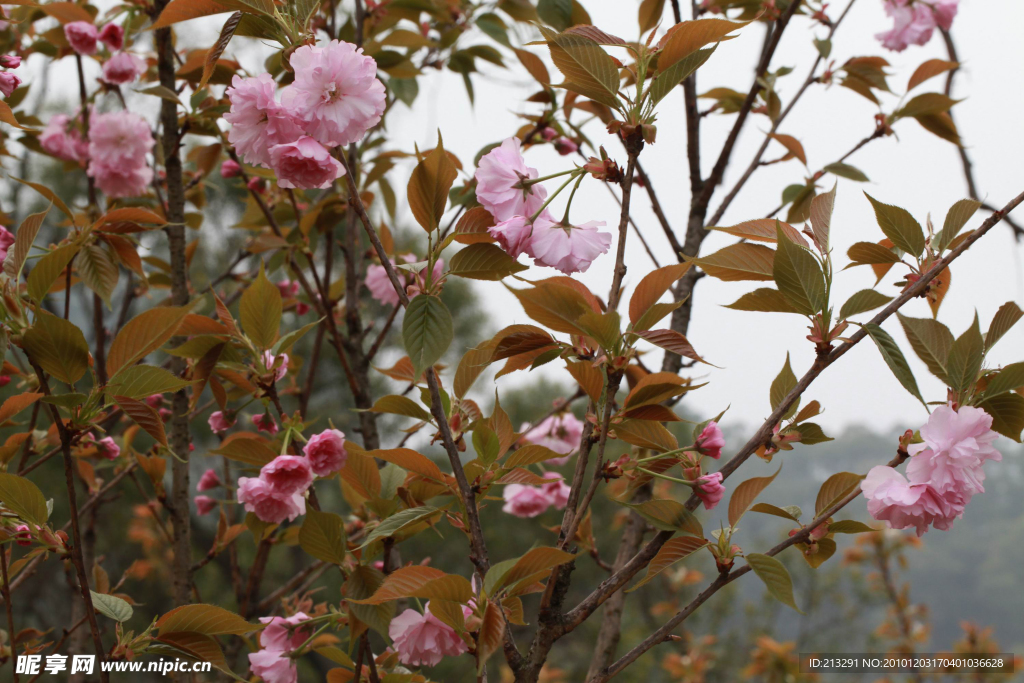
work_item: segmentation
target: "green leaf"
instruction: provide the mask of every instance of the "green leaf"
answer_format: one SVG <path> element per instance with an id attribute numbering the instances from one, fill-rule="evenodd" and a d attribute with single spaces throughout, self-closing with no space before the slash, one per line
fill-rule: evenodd
<path id="1" fill-rule="evenodd" d="M 978 406 L 993 417 L 992 429 L 1001 434 L 1019 443 L 1021 442 L 1021 433 L 1024 428 L 1024 397 L 1014 393 L 1005 393 L 985 400 Z"/>
<path id="2" fill-rule="evenodd" d="M 621 503 L 633 510 L 653 524 L 656 528 L 666 531 L 680 531 L 703 539 L 704 534 L 702 527 L 697 518 L 678 501 L 667 499 L 656 499 L 637 504 Z"/>
<path id="3" fill-rule="evenodd" d="M 687 536 L 683 536 L 670 539 L 665 543 L 648 565 L 644 577 L 633 586 L 625 591 L 628 593 L 636 590 L 650 581 L 666 569 L 709 544 L 706 539 Z"/>
<path id="4" fill-rule="evenodd" d="M 779 468 L 773 475 L 765 477 L 756 477 L 746 480 L 738 485 L 732 494 L 729 502 L 728 515 L 730 527 L 734 527 L 759 494 L 771 484 L 781 470 L 781 464 Z"/>
<path id="5" fill-rule="evenodd" d="M 449 273 L 471 279 L 498 281 L 510 275 L 527 270 L 528 266 L 521 264 L 499 247 L 493 244 L 485 243 L 476 243 L 468 246 L 454 255 L 449 264 Z"/>
<path id="6" fill-rule="evenodd" d="M 840 520 L 830 523 L 828 529 L 830 533 L 856 534 L 877 531 L 875 529 L 862 522 L 854 520 Z"/>
<path id="7" fill-rule="evenodd" d="M 874 341 L 887 365 L 903 387 L 921 402 L 926 405 L 912 372 L 904 356 L 896 343 L 890 335 L 878 325 L 867 323 L 862 327 Z"/>
<path id="8" fill-rule="evenodd" d="M 43 256 L 32 269 L 27 278 L 29 297 L 40 303 L 57 280 L 62 274 L 79 251 L 78 245 L 69 244 L 57 248 Z"/>
<path id="9" fill-rule="evenodd" d="M 890 264 L 900 262 L 900 256 L 890 249 L 876 243 L 866 242 L 858 242 L 851 246 L 847 253 L 848 257 L 854 262 L 850 265 L 877 264 Z"/>
<path id="10" fill-rule="evenodd" d="M 1018 362 L 1006 366 L 993 375 L 989 375 L 985 390 L 985 396 L 990 397 L 1011 391 L 1024 386 L 1024 362 Z"/>
<path id="11" fill-rule="evenodd" d="M 801 613 L 794 600 L 792 580 L 787 569 L 779 560 L 763 554 L 751 553 L 745 555 L 746 560 L 756 574 L 765 584 L 771 595 L 784 604 Z"/>
<path id="12" fill-rule="evenodd" d="M 774 256 L 773 277 L 779 290 L 794 307 L 805 315 L 813 315 L 819 313 L 827 306 L 826 283 L 819 263 L 809 251 L 793 243 L 785 234 L 781 228 L 777 227 L 777 235 L 778 247 Z"/>
<path id="13" fill-rule="evenodd" d="M 49 206 L 45 211 L 27 216 L 16 231 L 14 246 L 8 249 L 8 254 L 4 262 L 4 270 L 11 279 L 15 282 L 19 281 L 24 264 L 44 220 L 49 210 Z"/>
<path id="14" fill-rule="evenodd" d="M 931 318 L 913 318 L 905 316 L 897 311 L 897 316 L 910 343 L 913 350 L 934 375 L 943 381 L 947 383 L 946 363 L 954 342 L 954 338 L 952 334 L 944 324 Z"/>
<path id="15" fill-rule="evenodd" d="M 974 385 L 978 378 L 984 359 L 985 353 L 984 340 L 981 333 L 978 319 L 976 314 L 973 324 L 953 343 L 946 365 L 947 369 L 947 383 L 954 391 L 961 392 L 965 391 Z"/>
<path id="16" fill-rule="evenodd" d="M 800 507 L 794 506 L 780 507 L 766 503 L 758 503 L 750 508 L 750 511 L 776 516 L 782 518 L 791 520 L 795 522 L 799 522 L 801 513 Z"/>
<path id="17" fill-rule="evenodd" d="M 429 233 L 436 229 L 444 213 L 452 183 L 457 176 L 456 166 L 445 150 L 439 133 L 437 146 L 414 168 L 407 186 L 407 195 L 411 211 L 422 228 Z"/>
<path id="18" fill-rule="evenodd" d="M 1024 314 L 1015 302 L 1010 301 L 1002 305 L 997 312 L 994 317 L 985 336 L 985 349 L 987 353 L 1003 335 L 1017 323 Z"/>
<path id="19" fill-rule="evenodd" d="M 309 507 L 298 535 L 298 541 L 301 548 L 308 554 L 317 559 L 333 564 L 340 565 L 344 563 L 346 555 L 346 547 L 344 521 L 338 514 L 318 511 Z"/>
<path id="20" fill-rule="evenodd" d="M 942 230 L 936 235 L 934 247 L 936 253 L 941 254 L 953 241 L 965 225 L 981 206 L 981 202 L 971 199 L 962 199 L 953 204 L 947 213 Z"/>
<path id="21" fill-rule="evenodd" d="M 948 110 L 959 101 L 940 93 L 924 93 L 913 98 L 903 107 L 894 113 L 894 118 L 930 116 L 950 111 Z"/>
<path id="22" fill-rule="evenodd" d="M 861 171 L 855 167 L 844 163 L 831 163 L 822 168 L 828 173 L 858 182 L 869 182 L 869 178 Z"/>
<path id="23" fill-rule="evenodd" d="M 143 399 L 155 394 L 161 394 L 175 392 L 191 385 L 189 381 L 178 378 L 168 371 L 160 367 L 148 365 L 134 365 L 123 369 L 109 386 L 112 393 L 137 399 Z"/>
<path id="24" fill-rule="evenodd" d="M 832 214 L 833 214 L 837 187 L 837 182 L 831 191 L 817 196 L 811 201 L 810 218 L 814 239 L 822 252 L 826 254 L 830 252 L 830 238 Z"/>
<path id="25" fill-rule="evenodd" d="M 399 395 L 389 395 L 382 397 L 376 401 L 370 412 L 400 415 L 430 422 L 432 416 L 420 405 L 408 397 Z"/>
<path id="26" fill-rule="evenodd" d="M 780 291 L 770 288 L 759 288 L 742 296 L 737 301 L 724 307 L 736 310 L 747 311 L 793 313 L 802 314 Z"/>
<path id="27" fill-rule="evenodd" d="M 433 366 L 446 352 L 454 337 L 453 321 L 448 309 L 438 297 L 430 295 L 421 295 L 412 299 L 406 311 L 402 331 L 404 346 L 414 366 L 414 375 L 419 376 L 427 369 Z"/>
<path id="28" fill-rule="evenodd" d="M 840 319 L 847 319 L 855 315 L 876 309 L 887 304 L 894 299 L 893 297 L 887 296 L 873 289 L 866 289 L 858 292 L 851 296 L 843 305 L 840 312 Z"/>
<path id="29" fill-rule="evenodd" d="M 388 637 L 388 627 L 396 609 L 396 602 L 387 602 L 377 605 L 362 604 L 352 601 L 366 599 L 372 596 L 383 583 L 385 578 L 384 574 L 373 567 L 360 565 L 353 569 L 344 585 L 343 594 L 352 600 L 348 602 L 348 610 L 359 620 L 382 635 Z"/>
<path id="30" fill-rule="evenodd" d="M 708 256 L 692 259 L 706 274 L 724 281 L 761 280 L 772 280 L 775 251 L 762 245 L 743 243 L 728 246 Z"/>
<path id="31" fill-rule="evenodd" d="M 804 422 L 786 431 L 799 433 L 801 437 L 800 443 L 810 446 L 834 440 L 826 435 L 818 424 L 811 422 Z"/>
<path id="32" fill-rule="evenodd" d="M 262 627 L 250 623 L 237 614 L 218 606 L 206 604 L 188 604 L 176 608 L 166 613 L 156 621 L 155 626 L 159 629 L 161 634 L 185 632 L 198 633 L 209 636 L 220 635 L 243 635 L 260 629 Z"/>
<path id="33" fill-rule="evenodd" d="M 372 530 L 361 547 L 365 547 L 377 540 L 383 538 L 396 536 L 399 532 L 406 528 L 424 522 L 444 509 L 426 505 L 402 510 L 381 521 L 379 525 Z"/>
<path id="34" fill-rule="evenodd" d="M 4 506 L 12 511 L 25 521 L 40 526 L 46 523 L 49 514 L 46 500 L 41 490 L 32 482 L 26 478 L 7 473 L 0 473 L 0 499 Z"/>
<path id="35" fill-rule="evenodd" d="M 924 233 L 920 225 L 909 212 L 902 208 L 882 203 L 865 193 L 865 195 L 873 205 L 878 224 L 882 231 L 896 247 L 916 257 L 921 255 L 925 246 L 925 240 Z"/>
<path id="36" fill-rule="evenodd" d="M 797 385 L 797 379 L 791 368 L 789 353 L 787 353 L 785 364 L 780 372 L 773 381 L 770 388 L 770 402 L 773 411 L 781 404 L 785 398 Z M 796 411 L 800 401 L 796 401 L 787 411 L 783 418 L 786 419 L 792 416 Z"/>
<path id="37" fill-rule="evenodd" d="M 109 309 L 111 305 L 111 296 L 118 282 L 119 272 L 118 268 L 106 250 L 96 245 L 86 245 L 78 254 L 76 269 L 86 286 L 100 296 Z"/>
<path id="38" fill-rule="evenodd" d="M 13 176 L 9 176 L 14 180 L 33 189 L 47 199 L 60 210 L 74 223 L 75 218 L 74 214 L 57 194 L 49 188 L 43 185 L 25 180 Z"/>
<path id="39" fill-rule="evenodd" d="M 25 331 L 22 342 L 23 348 L 42 369 L 57 379 L 73 386 L 85 373 L 89 366 L 89 348 L 81 330 L 72 323 L 40 309 L 32 327 Z"/>
<path id="40" fill-rule="evenodd" d="M 242 294 L 240 305 L 240 321 L 244 331 L 260 349 L 270 349 L 277 337 L 282 315 L 282 298 L 279 288 L 268 280 L 261 261 L 259 274 L 257 278 Z"/>
<path id="41" fill-rule="evenodd" d="M 822 484 L 816 497 L 815 516 L 819 516 L 855 489 L 859 487 L 863 476 L 848 472 L 840 472 L 831 476 Z"/>
<path id="42" fill-rule="evenodd" d="M 683 81 L 691 75 L 708 60 L 717 48 L 717 45 L 713 47 L 699 50 L 681 59 L 659 73 L 651 83 L 648 91 L 651 104 L 655 105 L 659 102 L 670 92 Z"/>
<path id="43" fill-rule="evenodd" d="M 130 366 L 161 346 L 173 336 L 189 311 L 189 307 L 177 307 L 161 306 L 144 311 L 126 323 L 112 342 L 108 352 L 107 363 L 108 372 L 112 374 L 112 381 L 117 381 L 120 370 Z M 215 340 L 212 345 L 220 342 Z"/>
<path id="44" fill-rule="evenodd" d="M 237 432 L 224 440 L 220 447 L 211 451 L 237 461 L 260 467 L 274 460 L 278 454 L 263 437 L 249 432 Z"/>
<path id="45" fill-rule="evenodd" d="M 121 598 L 113 595 L 105 594 L 90 590 L 93 606 L 95 610 L 108 617 L 122 623 L 127 621 L 133 616 L 133 609 L 129 603 Z"/>
<path id="46" fill-rule="evenodd" d="M 601 47 L 596 41 L 581 35 L 568 33 L 556 35 L 542 27 L 553 63 L 565 77 L 564 87 L 615 109 L 619 107 L 617 95 L 619 84 L 619 71 L 615 62 Z"/>
<path id="47" fill-rule="evenodd" d="M 473 432 L 472 440 L 475 451 L 478 457 L 484 464 L 488 466 L 496 460 L 500 453 L 501 444 L 499 438 L 495 432 L 483 423 L 478 423 Z"/>
<path id="48" fill-rule="evenodd" d="M 275 346 L 274 351 L 275 356 L 284 353 L 288 353 L 295 344 L 310 331 L 322 322 L 324 318 L 321 318 L 287 334 L 280 338 Z"/>
<path id="49" fill-rule="evenodd" d="M 564 31 L 572 25 L 572 4 L 571 0 L 538 0 L 537 7 L 537 13 L 541 20 L 550 25 L 559 31 Z"/>

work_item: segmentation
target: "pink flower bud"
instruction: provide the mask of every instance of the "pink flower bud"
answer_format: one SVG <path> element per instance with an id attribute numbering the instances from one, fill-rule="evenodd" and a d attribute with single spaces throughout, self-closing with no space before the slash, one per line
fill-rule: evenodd
<path id="1" fill-rule="evenodd" d="M 723 433 L 715 421 L 711 421 L 705 427 L 695 441 L 695 445 L 700 453 L 718 460 L 721 456 L 721 451 L 725 444 Z"/>
<path id="2" fill-rule="evenodd" d="M 122 49 L 124 42 L 124 29 L 119 25 L 112 23 L 107 23 L 98 34 L 99 39 L 107 46 L 110 51 L 117 51 Z"/>
<path id="3" fill-rule="evenodd" d="M 11 381 L 11 377 L 8 375 L 0 375 L 0 387 L 6 386 Z"/>
<path id="4" fill-rule="evenodd" d="M 703 502 L 705 509 L 710 510 L 714 508 L 721 500 L 724 496 L 725 488 L 722 483 L 723 477 L 722 472 L 715 472 L 704 475 L 698 479 L 698 485 L 694 487 L 694 492 Z"/>
<path id="5" fill-rule="evenodd" d="M 197 485 L 197 491 L 204 491 L 220 487 L 222 483 L 217 474 L 213 469 L 207 469 L 201 477 Z"/>
<path id="6" fill-rule="evenodd" d="M 18 55 L 2 55 L 0 58 L 0 66 L 11 69 L 20 67 L 22 61 L 22 57 Z"/>
<path id="7" fill-rule="evenodd" d="M 207 496 L 195 496 L 194 500 L 198 514 L 203 516 L 211 512 L 216 506 L 216 500 Z"/>
<path id="8" fill-rule="evenodd" d="M 253 192 L 260 194 L 264 194 L 266 187 L 266 183 L 262 178 L 256 177 L 251 177 L 247 183 L 247 188 Z"/>
<path id="9" fill-rule="evenodd" d="M 15 527 L 16 532 L 15 535 L 16 541 L 19 546 L 27 547 L 31 545 L 32 539 L 31 531 L 28 525 L 22 524 Z"/>
<path id="10" fill-rule="evenodd" d="M 566 156 L 572 154 L 578 151 L 579 148 L 576 142 L 566 137 L 562 137 L 554 141 L 555 150 L 561 155 Z"/>
<path id="11" fill-rule="evenodd" d="M 14 74 L 9 72 L 0 72 L 0 91 L 5 97 L 9 97 L 22 82 L 20 78 Z"/>
<path id="12" fill-rule="evenodd" d="M 267 413 L 260 415 L 252 416 L 252 423 L 257 427 L 258 431 L 262 431 L 267 432 L 272 435 L 277 433 L 279 430 L 278 426 L 273 418 Z"/>
<path id="13" fill-rule="evenodd" d="M 240 164 L 232 159 L 226 159 L 222 164 L 220 168 L 220 173 L 223 178 L 231 178 L 239 176 L 241 169 Z"/>
<path id="14" fill-rule="evenodd" d="M 222 433 L 228 430 L 234 423 L 234 416 L 232 415 L 230 419 L 221 411 L 214 411 L 208 420 L 208 423 L 211 429 L 215 433 Z"/>
<path id="15" fill-rule="evenodd" d="M 95 53 L 97 49 L 98 32 L 94 25 L 85 21 L 76 21 L 64 25 L 64 32 L 67 39 L 73 50 L 80 55 L 90 55 Z"/>

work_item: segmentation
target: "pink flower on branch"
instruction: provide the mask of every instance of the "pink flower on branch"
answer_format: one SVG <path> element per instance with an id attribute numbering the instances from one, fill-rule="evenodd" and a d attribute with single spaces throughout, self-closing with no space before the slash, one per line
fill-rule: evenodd
<path id="1" fill-rule="evenodd" d="M 466 644 L 452 628 L 430 613 L 428 602 L 424 615 L 410 608 L 391 620 L 388 632 L 398 653 L 399 661 L 408 666 L 435 666 L 446 656 L 457 656 L 469 650 Z"/>
<path id="2" fill-rule="evenodd" d="M 507 484 L 503 492 L 504 503 L 502 510 L 507 513 L 520 518 L 532 518 L 544 513 L 552 505 L 551 496 L 540 487 L 515 484 Z"/>
<path id="3" fill-rule="evenodd" d="M 313 471 L 317 476 L 327 476 L 341 469 L 346 463 L 348 454 L 345 448 L 344 433 L 336 429 L 328 429 L 311 437 L 304 447 L 303 451 L 309 461 Z"/>
<path id="4" fill-rule="evenodd" d="M 270 149 L 276 145 L 293 142 L 304 134 L 301 124 L 292 111 L 282 106 L 276 99 L 276 84 L 270 74 L 263 73 L 255 77 L 245 78 L 235 75 L 226 93 L 231 103 L 230 111 L 222 118 L 233 126 L 228 134 L 228 140 L 246 163 L 270 166 Z"/>
<path id="5" fill-rule="evenodd" d="M 228 430 L 234 423 L 234 419 L 229 420 L 227 416 L 221 411 L 216 411 L 208 418 L 208 423 L 211 429 L 215 433 L 222 433 Z"/>
<path id="6" fill-rule="evenodd" d="M 112 23 L 108 23 L 100 30 L 98 36 L 99 40 L 105 44 L 109 50 L 114 51 L 122 50 L 124 43 L 124 30 L 122 26 Z"/>
<path id="7" fill-rule="evenodd" d="M 222 482 L 216 472 L 212 469 L 207 469 L 203 474 L 197 484 L 196 491 L 207 491 L 221 486 Z"/>
<path id="8" fill-rule="evenodd" d="M 212 511 L 216 506 L 217 501 L 210 497 L 203 495 L 199 495 L 194 497 L 197 512 L 200 516 L 204 516 Z"/>
<path id="9" fill-rule="evenodd" d="M 293 142 L 275 145 L 270 150 L 270 165 L 277 176 L 279 186 L 283 188 L 322 189 L 329 187 L 336 179 L 344 175 L 344 169 L 340 162 L 322 145 L 311 137 L 303 136 Z"/>
<path id="10" fill-rule="evenodd" d="M 600 232 L 596 229 L 605 225 L 604 221 L 590 221 L 577 226 L 556 222 L 549 217 L 542 215 L 534 222 L 531 247 L 535 261 L 540 265 L 555 268 L 568 275 L 578 272 L 585 272 L 596 258 L 610 249 L 612 237 L 610 233 Z"/>
<path id="11" fill-rule="evenodd" d="M 0 72 L 0 92 L 6 97 L 10 97 L 13 92 L 17 89 L 22 82 L 18 76 L 9 72 Z"/>
<path id="12" fill-rule="evenodd" d="M 94 178 L 98 187 L 111 198 L 137 196 L 144 193 L 153 177 L 153 170 L 147 165 L 146 156 L 155 143 L 148 124 L 140 115 L 129 112 L 117 112 L 96 114 L 90 117 L 89 143 L 88 150 L 89 158 L 88 175 Z"/>
<path id="13" fill-rule="evenodd" d="M 119 52 L 106 61 L 103 67 L 102 80 L 109 84 L 121 85 L 133 82 L 143 74 L 147 68 L 146 62 L 140 57 L 134 54 L 126 52 Z"/>
<path id="14" fill-rule="evenodd" d="M 309 460 L 305 457 L 289 455 L 280 455 L 261 469 L 260 477 L 266 481 L 276 493 L 282 496 L 305 492 L 315 479 Z"/>
<path id="15" fill-rule="evenodd" d="M 244 504 L 246 510 L 253 513 L 264 522 L 279 524 L 286 520 L 291 521 L 305 513 L 305 500 L 300 492 L 287 495 L 279 494 L 268 482 L 261 478 L 251 478 L 243 477 L 238 479 L 237 498 L 238 502 Z"/>
<path id="16" fill-rule="evenodd" d="M 516 138 L 508 138 L 500 145 L 481 158 L 475 176 L 477 182 L 476 195 L 481 205 L 488 210 L 496 221 L 505 221 L 515 216 L 531 216 L 539 210 L 548 195 L 546 190 L 541 184 L 532 184 L 524 188 L 520 185 L 523 180 L 538 178 L 538 169 L 528 167 L 521 153 L 521 142 Z"/>
<path id="17" fill-rule="evenodd" d="M 565 456 L 564 458 L 552 458 L 546 462 L 556 465 L 565 464 L 568 460 L 568 456 L 579 447 L 584 425 L 573 413 L 566 411 L 548 417 L 532 429 L 525 431 L 530 426 L 525 422 L 521 428 L 524 432 L 522 439 L 528 443 L 542 446 Z"/>
<path id="18" fill-rule="evenodd" d="M 715 472 L 703 475 L 696 480 L 697 482 L 693 489 L 694 493 L 700 498 L 703 503 L 706 510 L 711 510 L 724 498 L 725 488 L 722 482 L 723 476 L 721 472 Z"/>
<path id="19" fill-rule="evenodd" d="M 718 460 L 721 456 L 721 451 L 725 444 L 723 433 L 715 421 L 711 421 L 703 429 L 695 441 L 695 446 L 700 453 Z"/>
<path id="20" fill-rule="evenodd" d="M 90 55 L 96 53 L 99 34 L 95 26 L 89 22 L 83 21 L 68 22 L 64 27 L 65 36 L 74 51 L 80 55 Z"/>

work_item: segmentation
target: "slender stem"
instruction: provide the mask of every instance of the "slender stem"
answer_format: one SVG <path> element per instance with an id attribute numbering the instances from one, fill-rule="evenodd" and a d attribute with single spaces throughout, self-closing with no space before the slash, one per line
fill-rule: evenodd
<path id="1" fill-rule="evenodd" d="M 13 675 L 13 683 L 18 683 L 19 679 L 16 667 L 17 655 L 15 638 L 16 636 L 8 573 L 7 556 L 7 548 L 0 547 L 0 571 L 2 571 L 2 582 L 4 600 L 8 626 L 8 637 L 11 651 L 10 656 Z"/>

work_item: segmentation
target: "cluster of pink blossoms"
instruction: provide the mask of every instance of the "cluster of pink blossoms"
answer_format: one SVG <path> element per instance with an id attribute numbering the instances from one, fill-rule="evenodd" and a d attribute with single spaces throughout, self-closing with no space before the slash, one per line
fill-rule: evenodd
<path id="1" fill-rule="evenodd" d="M 538 178 L 538 170 L 527 166 L 521 152 L 521 142 L 516 138 L 510 138 L 481 158 L 475 174 L 477 183 L 476 194 L 479 202 L 494 218 L 496 224 L 488 229 L 489 233 L 507 253 L 516 259 L 521 253 L 530 256 L 539 265 L 555 268 L 566 274 L 586 271 L 594 260 L 610 248 L 611 234 L 597 231 L 605 222 L 593 221 L 577 225 L 559 222 L 546 210 L 541 210 L 547 197 L 547 190 L 540 183 L 523 185 L 523 181 Z"/>
<path id="2" fill-rule="evenodd" d="M 305 492 L 313 482 L 316 476 L 327 476 L 342 469 L 347 459 L 343 432 L 335 429 L 328 429 L 310 438 L 304 447 L 302 456 L 282 455 L 262 467 L 259 477 L 254 478 L 242 477 L 238 479 L 237 500 L 264 522 L 279 524 L 286 519 L 290 521 L 305 513 Z"/>
<path id="3" fill-rule="evenodd" d="M 920 433 L 924 443 L 911 445 L 908 450 L 911 456 L 905 477 L 890 466 L 873 467 L 860 486 L 868 500 L 867 509 L 874 519 L 887 521 L 894 530 L 914 527 L 920 537 L 932 526 L 941 530 L 948 530 L 956 519 L 962 517 L 965 508 L 974 494 L 984 492 L 982 483 L 986 477 L 982 467 L 987 460 L 1001 461 L 1001 455 L 992 445 L 998 435 L 991 428 L 993 418 L 980 408 L 965 406 L 956 411 L 950 406 L 942 406 L 934 411 Z"/>
<path id="4" fill-rule="evenodd" d="M 393 642 L 401 663 L 407 666 L 436 666 L 444 656 L 456 656 L 468 651 L 467 645 L 450 626 L 441 621 L 429 611 L 429 601 L 422 614 L 412 609 L 408 609 L 391 620 L 388 632 Z M 470 616 L 471 610 L 463 607 L 464 616 Z"/>
<path id="5" fill-rule="evenodd" d="M 251 671 L 258 676 L 266 683 L 297 683 L 297 666 L 295 660 L 288 656 L 289 652 L 296 650 L 304 644 L 312 634 L 312 628 L 299 628 L 289 629 L 309 620 L 309 616 L 301 611 L 290 617 L 261 617 L 260 621 L 267 625 L 260 634 L 261 649 L 248 655 Z"/>
<path id="6" fill-rule="evenodd" d="M 5 98 L 10 96 L 13 92 L 22 82 L 20 78 L 9 70 L 18 68 L 21 64 L 22 58 L 17 55 L 0 55 L 0 88 L 0 92 Z"/>
<path id="7" fill-rule="evenodd" d="M 894 27 L 889 31 L 880 33 L 875 36 L 887 48 L 894 51 L 902 51 L 912 44 L 925 45 L 931 38 L 936 27 L 949 31 L 957 12 L 959 0 L 884 0 L 886 13 L 894 20 Z"/>
<path id="8" fill-rule="evenodd" d="M 535 517 L 545 512 L 553 506 L 557 509 L 565 509 L 571 488 L 564 483 L 562 475 L 554 472 L 546 472 L 543 476 L 547 479 L 552 479 L 551 483 L 538 486 L 515 484 L 506 485 L 503 494 L 505 503 L 502 509 L 506 513 L 522 518 L 530 518 Z"/>
<path id="9" fill-rule="evenodd" d="M 232 107 L 223 118 L 233 126 L 227 137 L 246 163 L 259 165 L 273 169 L 282 188 L 326 188 L 345 172 L 342 166 L 331 154 L 329 148 L 357 142 L 381 119 L 386 102 L 384 85 L 376 78 L 376 63 L 353 44 L 334 40 L 323 47 L 303 45 L 289 57 L 295 80 L 281 91 L 281 100 L 277 100 L 276 84 L 269 73 L 247 78 L 235 76 L 227 93 Z"/>
<path id="10" fill-rule="evenodd" d="M 125 111 L 95 114 L 89 120 L 88 166 L 87 174 L 94 179 L 97 187 L 109 197 L 114 198 L 137 196 L 143 194 L 153 178 L 153 172 L 147 161 L 146 155 L 152 148 L 155 142 L 148 123 L 138 114 Z"/>
<path id="11" fill-rule="evenodd" d="M 583 423 L 571 412 L 566 411 L 548 417 L 533 428 L 529 430 L 529 423 L 524 423 L 521 428 L 524 432 L 522 440 L 527 443 L 545 447 L 564 456 L 547 460 L 551 465 L 562 465 L 568 462 L 570 454 L 578 448 L 584 427 Z"/>

